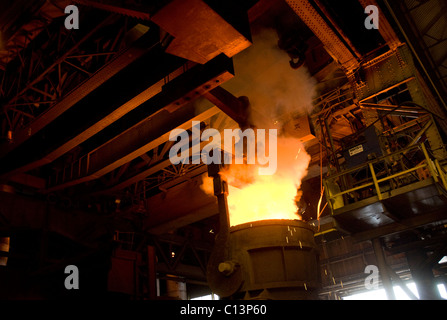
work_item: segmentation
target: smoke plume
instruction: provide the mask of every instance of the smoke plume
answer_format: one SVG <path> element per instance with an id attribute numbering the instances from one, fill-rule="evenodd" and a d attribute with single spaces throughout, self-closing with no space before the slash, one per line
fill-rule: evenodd
<path id="1" fill-rule="evenodd" d="M 221 86 L 236 96 L 246 95 L 249 99 L 251 104 L 251 121 L 256 127 L 265 129 L 274 128 L 282 129 L 287 122 L 301 115 L 309 114 L 312 109 L 312 100 L 315 94 L 315 80 L 311 78 L 305 66 L 296 70 L 291 68 L 289 64 L 290 59 L 286 52 L 279 49 L 277 44 L 278 37 L 274 29 L 265 29 L 252 36 L 254 44 L 234 57 L 235 77 Z"/>
<path id="2" fill-rule="evenodd" d="M 294 119 L 309 114 L 312 108 L 312 100 L 315 94 L 315 80 L 311 78 L 306 68 L 292 69 L 289 64 L 289 55 L 277 47 L 278 37 L 274 30 L 266 29 L 253 36 L 253 45 L 234 57 L 235 77 L 221 86 L 236 96 L 247 96 L 250 101 L 250 124 L 259 129 L 277 129 L 277 169 L 275 174 L 270 176 L 259 176 L 254 173 L 253 165 L 232 165 L 226 170 L 220 173 L 228 182 L 230 189 L 228 198 L 231 224 L 234 225 L 245 222 L 268 219 L 298 219 L 296 202 L 299 201 L 301 180 L 305 177 L 310 158 L 299 139 L 290 129 Z M 209 191 L 210 182 L 204 181 L 204 190 Z M 267 152 L 272 152 L 271 146 Z"/>

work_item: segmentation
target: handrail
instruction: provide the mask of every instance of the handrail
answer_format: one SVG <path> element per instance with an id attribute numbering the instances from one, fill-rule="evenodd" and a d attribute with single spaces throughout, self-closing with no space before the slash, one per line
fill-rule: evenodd
<path id="1" fill-rule="evenodd" d="M 447 182 L 446 173 L 441 166 L 438 160 L 439 159 L 435 159 L 435 166 L 441 179 L 443 185 L 446 190 L 447 188 Z"/>
<path id="2" fill-rule="evenodd" d="M 436 183 L 439 182 L 438 175 L 447 190 L 447 175 L 442 168 L 437 160 L 432 161 L 424 144 L 422 143 L 405 148 L 393 153 L 385 155 L 362 164 L 355 167 L 327 177 L 325 179 L 325 186 L 327 186 L 327 182 L 340 177 L 364 168 L 369 169 L 370 174 L 373 181 L 339 192 L 335 194 L 331 194 L 326 187 L 326 195 L 332 214 L 334 210 L 332 206 L 331 200 L 348 193 L 352 192 L 372 186 L 375 188 L 379 201 L 383 199 L 383 194 L 380 189 L 380 184 L 395 178 L 406 175 L 412 172 L 423 168 L 427 168 L 431 176 Z M 423 164 L 420 164 L 412 168 L 404 170 L 377 180 L 374 164 L 384 160 L 387 158 L 391 158 L 399 154 L 403 155 L 412 149 L 417 149 L 422 150 L 425 159 Z"/>
<path id="3" fill-rule="evenodd" d="M 383 160 L 387 158 L 395 156 L 401 153 L 405 153 L 412 149 L 420 148 L 420 144 L 416 144 L 402 149 L 398 151 L 376 158 L 367 162 L 356 166 L 344 171 L 332 175 L 326 178 L 329 179 L 333 179 L 349 173 L 357 171 L 368 165 L 370 161 L 373 165 L 374 164 Z"/>

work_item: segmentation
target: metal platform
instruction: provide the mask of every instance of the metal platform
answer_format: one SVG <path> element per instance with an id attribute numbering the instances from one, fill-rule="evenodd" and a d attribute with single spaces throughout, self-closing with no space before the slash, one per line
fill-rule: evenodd
<path id="1" fill-rule="evenodd" d="M 408 230 L 429 224 L 447 222 L 447 198 L 438 185 L 431 178 L 382 194 L 383 198 L 380 202 L 377 196 L 365 199 L 352 204 L 347 205 L 334 211 L 333 217 L 337 223 L 338 227 L 353 235 L 358 241 Z"/>
<path id="2" fill-rule="evenodd" d="M 387 158 L 406 151 L 401 151 L 397 153 L 373 160 L 355 168 L 330 176 L 325 180 L 335 179 L 342 180 L 361 167 L 368 168 L 370 175 L 370 180 L 357 185 L 326 193 L 331 205 L 332 218 L 336 221 L 337 229 L 351 235 L 359 241 L 371 239 L 428 225 L 447 223 L 447 195 L 445 183 L 446 176 L 444 171 L 437 161 L 429 158 L 424 145 L 411 147 L 417 148 L 425 154 L 425 163 L 416 167 L 388 175 L 383 178 L 378 179 L 374 166 Z M 397 186 L 392 187 L 393 179 L 406 179 L 411 176 L 413 181 Z M 418 167 L 424 169 L 428 176 L 416 179 Z M 343 195 L 344 204 L 339 204 Z M 347 202 L 346 195 L 352 196 Z M 370 195 L 364 196 L 365 192 Z M 363 192 L 363 196 L 358 195 Z M 334 204 L 338 201 L 338 205 Z"/>

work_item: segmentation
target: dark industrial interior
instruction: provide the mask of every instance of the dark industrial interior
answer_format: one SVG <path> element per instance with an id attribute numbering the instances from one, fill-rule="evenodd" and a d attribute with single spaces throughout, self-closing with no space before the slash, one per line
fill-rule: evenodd
<path id="1" fill-rule="evenodd" d="M 385 290 L 387 300 L 398 299 L 393 288 L 399 286 L 410 299 L 442 300 L 447 283 L 447 180 L 447 3 L 443 0 L 65 0 L 3 0 L 0 7 L 0 299 L 38 299 L 94 298 L 136 300 L 188 300 L 208 295 L 210 299 L 339 300 L 372 290 L 369 285 Z M 205 163 L 203 153 L 207 128 L 219 133 L 239 129 L 276 129 L 278 175 L 254 177 L 252 164 Z M 176 129 L 188 133 L 187 157 L 175 165 L 171 151 L 179 142 L 169 135 Z M 236 154 L 212 137 L 217 146 L 209 156 Z M 76 286 L 67 286 L 67 265 L 77 268 Z M 78 9 L 78 15 L 64 10 L 72 4 Z M 408 288 L 409 282 L 416 285 L 417 295 Z M 243 156 L 249 159 L 248 141 Z M 70 24 L 79 18 L 77 28 Z"/>

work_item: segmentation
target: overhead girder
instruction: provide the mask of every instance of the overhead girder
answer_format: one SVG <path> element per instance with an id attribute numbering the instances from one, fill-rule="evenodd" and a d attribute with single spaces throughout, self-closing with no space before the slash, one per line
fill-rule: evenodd
<path id="1" fill-rule="evenodd" d="M 226 129 L 233 129 L 242 125 L 229 116 L 229 114 L 234 114 L 241 111 L 240 104 L 240 100 L 235 97 L 230 93 L 219 87 L 216 88 L 203 95 L 209 99 L 212 95 L 214 98 L 210 101 L 217 106 L 210 108 L 206 108 L 202 111 L 182 124 L 176 128 L 190 129 L 193 121 L 200 121 L 204 123 L 206 128 L 210 127 L 216 129 L 221 133 Z M 148 163 L 143 168 L 130 175 L 124 175 L 123 178 L 109 186 L 108 185 L 93 194 L 118 194 L 123 192 L 127 188 L 140 182 L 147 178 L 154 179 L 158 172 L 172 166 L 175 167 L 167 156 L 169 147 L 173 144 L 165 144 L 160 152 L 156 147 L 152 152 L 152 157 L 146 161 Z M 168 133 L 147 144 L 157 146 L 168 140 Z M 188 168 L 182 166 L 182 171 L 181 176 L 191 169 L 193 170 L 198 169 L 193 165 L 189 165 Z M 208 142 L 204 141 L 200 143 L 200 151 Z M 186 106 L 183 108 L 192 108 L 192 106 Z M 142 156 L 147 157 L 147 153 Z M 165 187 L 160 187 L 161 191 Z M 223 91 L 226 94 L 222 95 Z M 185 117 L 182 121 L 187 119 Z"/>
<path id="2" fill-rule="evenodd" d="M 31 138 L 2 158 L 2 174 L 10 176 L 15 173 L 28 171 L 53 161 L 103 129 L 159 92 L 152 92 L 147 89 L 183 65 L 185 61 L 174 56 L 166 55 L 163 49 L 156 39 L 153 39 L 154 48 L 126 68 L 117 73 L 96 89 L 77 102 L 75 106 L 66 111 Z M 149 114 L 158 110 L 156 109 L 148 112 Z"/>
<path id="3" fill-rule="evenodd" d="M 150 43 L 151 36 L 147 34 L 141 37 L 131 46 L 116 56 L 108 63 L 83 82 L 78 84 L 76 88 L 60 98 L 54 105 L 47 110 L 41 116 L 37 116 L 28 126 L 15 129 L 13 141 L 7 143 L 3 143 L 0 152 L 0 156 L 4 156 L 33 136 L 66 111 L 72 107 L 82 99 L 119 72 L 138 59 L 150 50 Z M 41 73 L 37 78 L 43 78 Z M 68 54 L 64 54 L 64 57 L 68 58 Z M 50 67 L 45 70 L 51 70 Z M 53 67 L 57 67 L 55 64 Z"/>
<path id="4" fill-rule="evenodd" d="M 132 23 L 122 23 L 125 19 L 110 14 L 85 12 L 82 22 L 86 28 L 71 33 L 65 27 L 63 21 L 56 19 L 37 36 L 27 42 L 27 46 L 18 51 L 14 60 L 10 61 L 1 76 L 0 87 L 0 94 L 1 106 L 0 115 L 7 120 L 7 128 L 3 127 L 2 138 L 6 137 L 6 130 L 11 132 L 8 136 L 8 141 L 2 140 L 2 144 L 8 151 L 21 143 L 22 139 L 16 140 L 16 133 L 25 131 L 29 137 L 35 133 L 29 127 L 39 116 L 50 109 L 90 75 L 98 70 L 116 53 L 126 39 L 127 29 L 133 27 Z"/>
<path id="5" fill-rule="evenodd" d="M 355 56 L 347 45 L 346 46 L 324 19 L 312 5 L 309 1 L 293 0 L 286 0 L 286 1 L 298 16 L 321 41 L 330 55 L 338 62 L 347 73 L 353 72 L 359 65 L 358 57 Z"/>
<path id="6" fill-rule="evenodd" d="M 164 108 L 170 112 L 194 99 L 228 79 L 229 73 L 225 73 L 207 80 L 199 79 L 202 83 L 193 88 L 195 74 L 191 71 L 190 78 L 183 77 L 186 86 L 175 84 L 172 79 L 188 70 L 193 64 L 178 57 L 165 54 L 165 46 L 169 47 L 172 43 L 172 38 L 166 42 L 157 43 L 154 30 L 150 30 L 137 45 L 118 56 L 76 88 L 46 112 L 45 116 L 36 118 L 30 125 L 14 133 L 14 143 L 5 146 L 0 154 L 3 172 L 0 172 L 0 179 L 6 181 L 15 175 L 25 173 L 53 162 L 77 146 L 84 148 L 84 154 L 99 147 L 110 139 L 119 135 L 133 125 Z M 250 5 L 237 5 L 238 17 L 233 17 L 229 14 L 232 4 L 205 3 L 201 1 L 193 1 L 195 5 L 205 9 L 219 17 L 220 24 L 230 31 L 222 33 L 221 29 L 211 28 L 205 37 L 197 27 L 193 27 L 193 37 L 198 37 L 204 41 L 210 41 L 226 34 L 232 39 L 219 44 L 227 47 L 229 42 L 249 38 L 249 31 L 247 27 L 243 36 L 239 32 L 242 26 L 248 26 L 248 19 L 246 11 Z M 83 179 L 96 178 L 119 167 L 133 156 L 123 151 L 121 160 L 117 159 L 100 169 L 101 165 L 95 166 L 98 170 L 94 172 L 87 172 Z M 232 56 L 250 44 L 248 41 L 244 46 L 232 46 L 232 51 L 220 50 L 228 56 Z M 164 88 L 179 99 L 168 103 L 163 101 Z M 154 96 L 154 105 L 137 107 Z M 151 69 L 151 74 L 147 75 L 140 71 Z M 216 57 L 216 63 L 222 62 L 223 57 Z M 187 20 L 187 24 L 195 24 L 194 20 Z M 131 61 L 125 62 L 127 53 Z M 176 41 L 183 41 L 180 34 Z M 190 92 L 185 92 L 185 88 L 191 88 Z M 158 10 L 159 18 L 163 10 Z M 112 94 L 120 92 L 119 97 Z M 90 2 L 95 6 L 94 1 L 79 1 Z M 104 6 L 113 5 L 105 2 Z M 156 83 L 150 82 L 158 78 Z M 92 108 L 93 105 L 102 107 Z M 90 115 L 86 119 L 85 114 Z M 70 183 L 76 183 L 76 179 Z"/>
<path id="7" fill-rule="evenodd" d="M 205 65 L 197 65 L 165 84 L 163 80 L 148 89 L 155 94 L 137 110 L 130 112 L 125 116 L 113 127 L 106 129 L 103 133 L 109 140 L 97 146 L 91 144 L 92 151 L 88 153 L 86 161 L 89 164 L 81 169 L 82 162 L 78 161 L 78 167 L 74 169 L 75 174 L 63 181 L 59 178 L 59 183 L 48 188 L 46 192 L 53 191 L 98 178 L 140 156 L 167 141 L 171 130 L 178 128 L 187 129 L 191 128 L 193 120 L 200 121 L 207 119 L 219 112 L 219 108 L 200 110 L 194 104 L 190 103 L 201 95 L 233 77 L 233 68 L 231 60 L 223 56 L 219 56 Z"/>
<path id="8" fill-rule="evenodd" d="M 74 0 L 74 3 L 81 5 L 93 7 L 97 9 L 103 10 L 128 16 L 138 19 L 145 20 L 150 20 L 153 9 L 152 7 L 141 3 L 134 2 L 133 4 L 126 1 L 114 1 L 108 0 L 104 1 L 84 0 Z"/>

